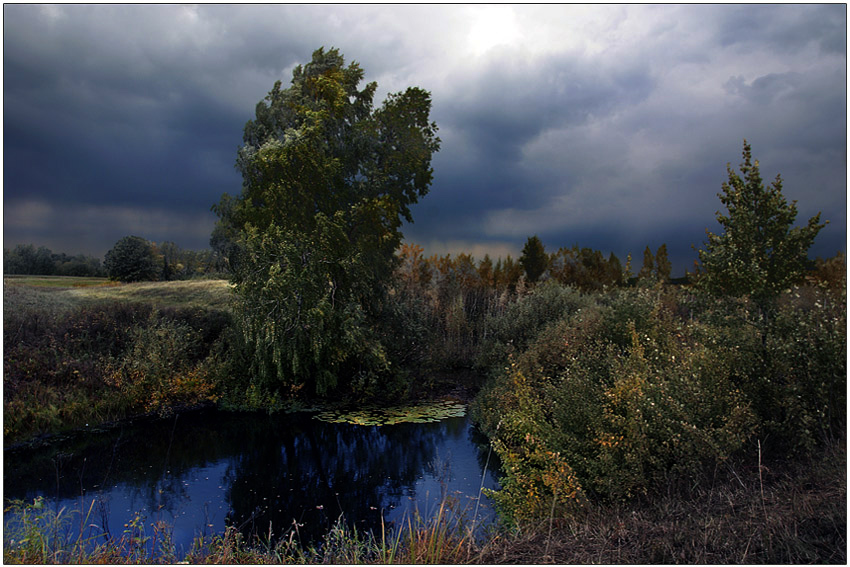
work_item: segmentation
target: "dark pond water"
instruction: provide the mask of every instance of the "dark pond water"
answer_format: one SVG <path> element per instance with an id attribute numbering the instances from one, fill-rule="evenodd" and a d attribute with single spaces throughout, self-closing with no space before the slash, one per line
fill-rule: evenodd
<path id="1" fill-rule="evenodd" d="M 259 413 L 233 413 L 208 410 L 127 425 L 33 450 L 6 450 L 4 457 L 4 498 L 30 501 L 43 495 L 55 509 L 88 509 L 95 503 L 90 521 L 117 538 L 127 529 L 125 525 L 138 515 L 146 526 L 161 520 L 173 527 L 172 538 L 178 550 L 189 550 L 195 537 L 223 532 L 226 526 L 238 526 L 245 535 L 273 533 L 280 536 L 297 522 L 301 543 L 317 543 L 342 514 L 348 524 L 380 535 L 382 514 L 386 524 L 405 522 L 416 510 L 424 517 L 436 511 L 443 493 L 454 497 L 471 522 L 482 482 L 486 488 L 497 488 L 495 455 L 490 456 L 489 470 L 484 471 L 488 456 L 486 440 L 478 436 L 468 417 L 450 418 L 435 423 L 374 426 L 324 423 L 310 414 L 270 415 Z M 476 525 L 484 525 L 494 517 L 491 501 L 482 495 Z"/>

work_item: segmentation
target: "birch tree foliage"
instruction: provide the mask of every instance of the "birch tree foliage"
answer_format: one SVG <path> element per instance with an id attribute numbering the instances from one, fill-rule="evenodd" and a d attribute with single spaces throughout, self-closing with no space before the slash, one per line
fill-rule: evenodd
<path id="1" fill-rule="evenodd" d="M 307 385 L 322 394 L 367 375 L 374 377 L 390 371 L 391 363 L 375 329 L 395 261 L 394 252 L 402 240 L 401 222 L 412 221 L 410 207 L 427 194 L 432 180 L 431 155 L 439 149 L 435 123 L 429 121 L 430 93 L 415 87 L 390 95 L 379 108 L 373 108 L 374 82 L 359 88 L 365 73 L 356 62 L 347 65 L 337 49 L 318 49 L 308 64 L 294 68 L 290 87 L 283 89 L 280 80 L 257 106 L 254 119 L 247 122 L 235 165 L 244 178 L 241 196 L 225 196 L 214 209 L 220 217 L 215 234 L 228 242 L 232 280 L 241 305 L 242 324 L 256 378 L 268 386 L 296 388 Z"/>

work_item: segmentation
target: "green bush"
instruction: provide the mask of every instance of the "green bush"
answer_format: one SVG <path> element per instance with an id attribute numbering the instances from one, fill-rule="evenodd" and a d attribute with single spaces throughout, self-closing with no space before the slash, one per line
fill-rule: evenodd
<path id="1" fill-rule="evenodd" d="M 110 279 L 125 282 L 148 281 L 158 279 L 158 272 L 151 243 L 139 236 L 124 236 L 105 254 L 104 267 Z"/>
<path id="2" fill-rule="evenodd" d="M 571 287 L 559 284 L 553 280 L 549 280 L 536 287 L 528 294 L 511 303 L 500 313 L 495 314 L 487 319 L 484 324 L 484 334 L 477 363 L 480 368 L 497 373 L 503 370 L 508 356 L 524 350 L 543 328 L 571 314 L 594 305 L 593 300 Z"/>
<path id="3" fill-rule="evenodd" d="M 576 311 L 563 310 L 560 320 L 540 328 L 527 348 L 513 356 L 509 368 L 484 389 L 475 404 L 475 415 L 502 459 L 506 476 L 496 500 L 511 518 L 533 517 L 568 507 L 572 500 L 591 494 L 608 499 L 622 499 L 646 492 L 653 486 L 698 473 L 705 465 L 725 459 L 739 449 L 754 429 L 754 420 L 745 395 L 735 383 L 735 352 L 715 351 L 700 338 L 707 334 L 700 324 L 682 318 L 679 304 L 671 299 L 670 292 L 659 288 L 624 291 Z"/>
<path id="4" fill-rule="evenodd" d="M 765 373 L 758 385 L 762 400 L 759 406 L 764 436 L 771 437 L 779 448 L 795 453 L 809 453 L 826 437 L 842 435 L 846 430 L 846 304 L 843 297 L 835 297 L 824 291 L 809 290 L 809 302 L 789 301 L 779 309 L 765 338 Z M 800 289 L 790 293 L 792 299 L 801 295 Z"/>
<path id="5" fill-rule="evenodd" d="M 506 475 L 495 500 L 511 518 L 537 517 L 568 509 L 570 503 L 586 494 L 618 501 L 687 480 L 693 486 L 709 465 L 727 460 L 755 437 L 775 455 L 807 453 L 844 432 L 846 425 L 846 302 L 844 294 L 813 287 L 799 288 L 783 297 L 777 310 L 767 315 L 748 299 L 714 298 L 671 287 L 655 286 L 581 297 L 579 301 L 567 302 L 570 291 L 545 286 L 508 308 L 503 319 L 493 319 L 492 368 L 500 361 L 503 369 L 477 396 L 473 413 L 502 459 Z"/>

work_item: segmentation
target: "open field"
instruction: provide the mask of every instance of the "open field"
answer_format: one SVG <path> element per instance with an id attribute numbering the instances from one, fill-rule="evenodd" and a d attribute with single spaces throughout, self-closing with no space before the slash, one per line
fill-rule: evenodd
<path id="1" fill-rule="evenodd" d="M 55 307 L 80 305 L 100 301 L 121 301 L 150 304 L 156 307 L 201 307 L 215 309 L 228 309 L 230 304 L 230 284 L 225 280 L 191 280 L 164 282 L 119 283 L 103 278 L 97 278 L 54 276 L 5 276 L 4 281 L 4 308 L 15 308 L 15 304 L 6 302 L 11 297 L 16 297 L 28 304 L 43 301 Z"/>
<path id="2" fill-rule="evenodd" d="M 107 278 L 91 277 L 55 276 L 44 276 L 40 275 L 36 276 L 26 275 L 4 275 L 4 286 L 30 286 L 42 288 L 50 288 L 65 289 L 95 286 L 108 286 L 121 285 L 116 282 L 110 282 Z"/>

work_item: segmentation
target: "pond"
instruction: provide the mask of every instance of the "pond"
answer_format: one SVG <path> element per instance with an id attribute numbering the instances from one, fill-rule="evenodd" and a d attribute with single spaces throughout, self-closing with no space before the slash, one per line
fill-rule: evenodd
<path id="1" fill-rule="evenodd" d="M 476 525 L 485 525 L 495 517 L 491 501 L 484 495 L 478 503 L 480 488 L 498 488 L 496 458 L 466 416 L 452 417 L 429 423 L 402 423 L 381 426 L 326 422 L 309 413 L 283 414 L 243 413 L 202 410 L 160 419 L 143 420 L 35 449 L 11 449 L 4 452 L 4 498 L 30 501 L 41 495 L 56 509 L 93 510 L 88 522 L 117 539 L 137 517 L 150 532 L 152 522 L 163 521 L 172 528 L 172 537 L 178 551 L 187 551 L 195 538 L 223 532 L 226 526 L 236 526 L 247 536 L 272 533 L 280 536 L 295 527 L 302 544 L 318 543 L 342 514 L 348 525 L 380 534 L 382 516 L 386 525 L 405 523 L 417 512 L 426 518 L 438 508 L 441 497 L 448 494 L 470 522 L 477 510 Z"/>

